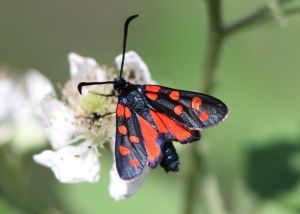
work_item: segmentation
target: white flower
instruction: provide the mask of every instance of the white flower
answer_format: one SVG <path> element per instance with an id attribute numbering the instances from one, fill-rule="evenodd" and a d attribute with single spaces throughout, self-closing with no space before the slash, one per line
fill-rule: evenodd
<path id="1" fill-rule="evenodd" d="M 12 106 L 14 105 L 13 97 L 15 92 L 14 87 L 15 84 L 14 84 L 13 80 L 6 77 L 2 77 L 0 80 L 0 98 L 1 102 L 0 109 L 0 120 L 1 122 L 5 120 L 6 118 L 6 117 L 10 116 L 12 110 Z"/>
<path id="2" fill-rule="evenodd" d="M 48 150 L 34 156 L 34 160 L 38 163 L 47 167 L 51 168 L 58 180 L 65 183 L 91 182 L 93 183 L 98 181 L 100 177 L 100 162 L 98 156 L 98 151 L 97 147 L 102 146 L 104 139 L 102 140 L 107 132 L 101 131 L 96 127 L 93 126 L 90 115 L 94 110 L 89 101 L 91 96 L 96 96 L 89 93 L 92 87 L 82 96 L 78 93 L 77 86 L 80 81 L 105 81 L 107 74 L 106 68 L 98 66 L 95 60 L 89 58 L 85 58 L 71 52 L 69 57 L 71 80 L 67 82 L 62 91 L 63 96 L 62 98 L 65 102 L 59 100 L 51 95 L 45 96 L 40 106 L 40 116 L 44 124 L 47 135 L 54 151 Z M 102 105 L 98 108 L 102 109 Z"/>
<path id="3" fill-rule="evenodd" d="M 2 74 L 7 71 L 1 70 L 0 87 L 0 102 L 2 103 L 0 109 L 0 144 L 11 142 L 11 144 L 16 151 L 21 152 L 43 145 L 46 141 L 46 137 L 44 131 L 36 113 L 36 109 L 40 102 L 42 97 L 50 93 L 55 93 L 50 83 L 42 74 L 37 71 L 32 70 L 25 75 L 18 79 Z"/>
<path id="4" fill-rule="evenodd" d="M 83 89 L 82 95 L 79 94 L 77 88 L 79 82 L 104 81 L 112 80 L 118 75 L 118 71 L 103 66 L 99 66 L 94 59 L 82 57 L 72 52 L 69 56 L 71 81 L 67 82 L 62 91 L 62 98 L 63 102 L 54 97 L 49 95 L 44 98 L 40 106 L 40 115 L 44 123 L 47 135 L 54 150 L 47 150 L 33 157 L 36 162 L 52 169 L 56 177 L 59 181 L 67 183 L 90 182 L 97 182 L 100 177 L 100 170 L 99 149 L 103 147 L 103 143 L 110 142 L 112 150 L 114 150 L 115 136 L 115 114 L 98 119 L 94 117 L 94 113 L 103 114 L 110 112 L 115 112 L 116 102 L 115 98 L 100 96 L 90 92 L 109 94 L 113 91 L 112 85 L 90 86 Z M 134 194 L 142 184 L 148 169 L 140 176 L 136 179 L 129 181 L 125 181 L 120 178 L 116 170 L 114 162 L 111 172 L 111 182 L 109 187 L 109 191 L 112 197 L 118 200 L 126 198 Z M 132 51 L 125 55 L 124 75 L 130 77 L 130 81 L 142 84 L 149 83 L 153 83 L 146 65 L 136 53 Z M 120 55 L 116 59 L 117 67 L 120 67 Z"/>
<path id="5" fill-rule="evenodd" d="M 13 137 L 13 125 L 11 121 L 12 116 L 14 107 L 14 100 L 12 99 L 15 95 L 16 93 L 14 89 L 14 84 L 13 80 L 6 77 L 1 77 L 0 82 L 0 103 L 1 101 L 0 110 L 0 145 L 10 141 Z"/>

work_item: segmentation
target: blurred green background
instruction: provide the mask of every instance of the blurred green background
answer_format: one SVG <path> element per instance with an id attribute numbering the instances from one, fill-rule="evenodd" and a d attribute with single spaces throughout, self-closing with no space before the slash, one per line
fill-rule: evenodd
<path id="1" fill-rule="evenodd" d="M 214 95 L 227 103 L 230 109 L 230 116 L 223 124 L 205 132 L 209 151 L 209 166 L 219 182 L 220 188 L 228 213 L 300 213 L 300 89 L 300 15 L 287 18 L 288 26 L 282 27 L 275 21 L 236 33 L 225 42 L 218 69 L 217 84 Z M 162 85 L 190 90 L 199 90 L 202 76 L 201 68 L 206 39 L 206 9 L 202 0 L 183 1 L 175 0 L 171 1 L 103 0 L 44 1 L 30 0 L 23 1 L 9 0 L 0 0 L 0 61 L 22 71 L 31 68 L 37 69 L 51 79 L 53 83 L 64 83 L 69 77 L 67 54 L 73 52 L 96 59 L 99 64 L 114 65 L 114 59 L 121 51 L 124 20 L 130 15 L 139 13 L 140 17 L 131 25 L 128 43 L 128 50 L 135 50 L 147 64 L 155 80 Z M 184 181 L 182 177 L 187 163 L 185 147 L 181 147 L 180 154 L 182 165 L 179 175 L 164 173 L 162 169 L 152 170 L 142 187 L 134 197 L 117 203 L 108 195 L 109 171 L 111 164 L 111 155 L 107 152 L 103 153 L 101 180 L 95 184 L 78 184 L 72 185 L 60 184 L 54 177 L 50 170 L 29 162 L 32 156 L 25 157 L 22 163 L 26 168 L 24 176 L 32 171 L 41 173 L 33 176 L 38 181 L 36 187 L 30 187 L 20 190 L 13 186 L 0 189 L 0 213 L 43 213 L 39 210 L 29 211 L 23 208 L 43 204 L 38 200 L 27 199 L 33 188 L 45 188 L 43 201 L 47 201 L 47 195 L 58 194 L 49 201 L 50 213 L 144 213 L 180 213 L 182 209 Z M 257 0 L 248 1 L 228 0 L 223 3 L 225 20 L 230 21 L 251 11 L 267 1 Z M 0 163 L 0 176 L 2 184 L 10 179 Z M 199 196 L 199 213 L 207 213 L 202 207 L 201 196 Z"/>

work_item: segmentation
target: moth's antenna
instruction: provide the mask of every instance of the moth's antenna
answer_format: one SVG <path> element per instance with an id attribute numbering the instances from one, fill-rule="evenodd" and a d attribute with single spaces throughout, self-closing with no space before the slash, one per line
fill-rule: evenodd
<path id="1" fill-rule="evenodd" d="M 124 30 L 123 45 L 122 61 L 121 64 L 120 73 L 119 77 L 122 77 L 124 62 L 125 58 L 126 44 L 127 40 L 128 28 L 129 24 L 134 18 L 138 17 L 138 14 L 134 15 L 133 15 L 127 18 L 126 22 L 125 20 Z"/>
<path id="2" fill-rule="evenodd" d="M 120 72 L 120 76 L 119 77 L 123 76 L 122 75 L 124 63 L 125 54 L 126 48 L 126 44 L 128 31 L 128 27 L 129 23 L 135 18 L 139 16 L 137 14 L 129 17 L 128 17 L 126 21 L 125 20 L 124 31 L 123 48 L 122 59 Z M 113 84 L 116 82 L 114 81 L 108 81 L 104 82 L 80 82 L 77 87 L 80 94 L 82 94 L 82 87 L 87 86 L 96 85 L 109 84 Z"/>
<path id="3" fill-rule="evenodd" d="M 80 94 L 82 94 L 82 87 L 86 86 L 95 85 L 110 84 L 114 84 L 114 81 L 107 81 L 105 82 L 80 82 L 77 87 Z"/>

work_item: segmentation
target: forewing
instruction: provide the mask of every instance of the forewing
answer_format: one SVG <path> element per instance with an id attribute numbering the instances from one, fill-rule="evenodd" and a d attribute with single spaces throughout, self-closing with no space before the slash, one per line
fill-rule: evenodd
<path id="1" fill-rule="evenodd" d="M 146 149 L 144 143 L 144 141 L 137 116 L 129 107 L 119 103 L 116 110 L 116 137 L 115 150 L 116 164 L 118 172 L 121 178 L 125 180 L 133 179 L 134 178 L 142 173 L 146 166 L 148 161 Z"/>
<path id="2" fill-rule="evenodd" d="M 228 109 L 226 105 L 220 100 L 211 96 L 205 94 L 175 89 L 165 87 L 156 85 L 144 85 L 143 88 L 145 96 L 148 102 L 150 107 L 159 112 L 177 121 L 181 124 L 190 129 L 199 130 L 211 127 L 217 124 L 225 119 L 228 113 Z"/>

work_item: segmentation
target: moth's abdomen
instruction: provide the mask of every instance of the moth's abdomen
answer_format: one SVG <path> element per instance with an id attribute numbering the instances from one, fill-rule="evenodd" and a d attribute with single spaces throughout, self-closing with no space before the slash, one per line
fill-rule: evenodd
<path id="1" fill-rule="evenodd" d="M 172 142 L 165 142 L 163 145 L 162 149 L 163 157 L 160 163 L 161 167 L 165 169 L 166 172 L 173 171 L 171 172 L 175 172 L 179 171 L 179 164 L 180 164 L 178 155 L 175 148 L 174 147 Z"/>

